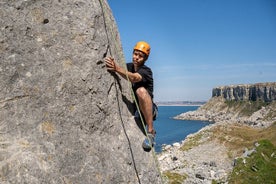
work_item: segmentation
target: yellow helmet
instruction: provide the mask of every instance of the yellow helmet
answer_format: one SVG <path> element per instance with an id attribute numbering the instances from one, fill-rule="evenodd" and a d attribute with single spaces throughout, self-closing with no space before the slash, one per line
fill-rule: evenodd
<path id="1" fill-rule="evenodd" d="M 134 46 L 134 50 L 138 50 L 143 52 L 144 53 L 148 56 L 149 56 L 150 52 L 150 46 L 147 42 L 141 41 L 137 42 L 138 43 Z"/>

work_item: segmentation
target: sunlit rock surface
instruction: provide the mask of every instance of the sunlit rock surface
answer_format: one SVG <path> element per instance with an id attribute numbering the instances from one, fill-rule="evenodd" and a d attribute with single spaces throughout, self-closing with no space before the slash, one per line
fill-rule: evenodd
<path id="1" fill-rule="evenodd" d="M 52 0 L 19 0 L 15 1 L 5 0 L 0 2 L 0 27 L 0 127 L 0 183 L 26 183 L 30 184 L 49 183 L 160 183 L 160 178 L 156 162 L 151 152 L 144 152 L 141 146 L 144 136 L 133 119 L 130 109 L 132 100 L 128 83 L 118 77 L 107 72 L 102 59 L 106 56 L 112 55 L 123 65 L 123 56 L 118 31 L 111 11 L 105 0 Z"/>

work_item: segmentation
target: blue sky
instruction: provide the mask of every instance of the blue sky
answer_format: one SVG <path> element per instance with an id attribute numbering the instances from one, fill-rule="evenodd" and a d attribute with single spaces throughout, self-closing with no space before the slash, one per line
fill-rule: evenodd
<path id="1" fill-rule="evenodd" d="M 151 54 L 146 64 L 153 69 L 154 77 L 154 101 L 161 101 L 190 100 L 194 101 L 210 99 L 213 87 L 236 84 L 249 84 L 261 82 L 276 82 L 276 0 L 173 0 L 169 1 L 161 0 L 142 0 L 138 1 L 130 0 L 108 0 L 118 27 L 126 61 L 131 62 L 133 47 L 137 41 L 143 40 L 148 42 L 151 46 Z"/>

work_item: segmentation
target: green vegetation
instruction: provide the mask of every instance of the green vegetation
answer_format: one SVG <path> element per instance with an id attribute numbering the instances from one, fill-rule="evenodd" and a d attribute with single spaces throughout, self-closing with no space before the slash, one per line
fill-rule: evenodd
<path id="1" fill-rule="evenodd" d="M 264 119 L 267 120 L 269 120 L 275 117 L 276 117 L 276 101 L 272 102 L 269 106 L 270 106 L 270 111 L 269 112 Z"/>
<path id="2" fill-rule="evenodd" d="M 229 101 L 225 101 L 225 102 L 229 108 L 235 110 L 233 111 L 238 111 L 241 113 L 239 114 L 245 116 L 249 116 L 251 115 L 255 112 L 259 110 L 263 107 L 265 107 L 271 104 L 272 103 L 265 102 L 260 100 L 254 101 L 243 101 L 227 100 Z"/>
<path id="3" fill-rule="evenodd" d="M 212 180 L 212 184 L 223 184 L 226 183 L 222 181 Z"/>
<path id="4" fill-rule="evenodd" d="M 229 183 L 239 184 L 248 183 L 252 184 L 267 183 L 276 183 L 276 123 L 273 124 L 273 125 L 265 129 L 258 129 L 243 125 L 232 125 L 218 126 L 212 129 L 213 134 L 212 138 L 217 140 L 228 148 L 229 152 L 229 157 L 233 159 L 238 156 L 240 156 L 245 148 L 253 149 L 255 142 L 259 142 L 260 146 L 256 148 L 257 152 L 253 154 L 244 161 L 243 159 L 238 159 L 237 166 L 234 167 L 234 169 L 229 178 Z"/>
<path id="5" fill-rule="evenodd" d="M 167 179 L 169 184 L 180 184 L 184 182 L 184 181 L 187 177 L 187 175 L 183 175 L 173 172 L 171 172 L 167 171 L 163 173 L 163 177 Z"/>
<path id="6" fill-rule="evenodd" d="M 262 139 L 266 139 L 270 141 L 272 144 L 276 145 L 276 123 L 275 123 L 269 127 L 265 129 L 260 129 L 254 128 L 244 125 L 236 124 L 222 125 L 214 127 L 211 131 L 212 133 L 211 139 L 215 140 L 214 139 L 219 141 L 220 143 L 225 145 L 228 149 L 230 153 L 229 154 L 230 158 L 234 158 L 237 156 L 241 155 L 245 147 L 249 149 L 253 147 L 254 143 Z"/>
<path id="7" fill-rule="evenodd" d="M 252 184 L 267 183 L 276 183 L 276 123 L 265 129 L 261 129 L 253 128 L 249 126 L 238 124 L 219 125 L 207 131 L 207 130 L 199 133 L 192 137 L 188 138 L 186 143 L 181 147 L 181 151 L 185 151 L 204 142 L 203 139 L 207 134 L 209 138 L 204 141 L 215 140 L 219 142 L 227 147 L 229 151 L 229 158 L 233 159 L 237 157 L 241 156 L 245 148 L 253 149 L 254 143 L 259 142 L 260 146 L 256 148 L 257 152 L 250 157 L 246 159 L 246 164 L 244 164 L 242 159 L 239 159 L 237 165 L 234 169 L 229 178 L 229 183 L 239 184 L 248 183 Z M 173 177 L 171 174 L 169 178 L 171 182 Z M 221 183 L 218 181 L 212 181 L 212 183 Z"/>
<path id="8" fill-rule="evenodd" d="M 260 144 L 256 149 L 257 152 L 252 154 L 250 157 L 245 158 L 245 160 L 241 159 L 243 158 L 238 159 L 237 165 L 234 168 L 229 178 L 229 183 L 240 184 L 249 184 L 247 183 L 254 184 L 258 184 L 263 183 L 270 184 L 276 183 L 276 147 L 268 140 L 262 140 L 258 142 Z"/>
<path id="9" fill-rule="evenodd" d="M 180 148 L 181 149 L 179 150 L 186 151 L 200 144 L 200 141 L 203 135 L 203 133 L 199 133 L 194 136 L 188 139 L 188 141 Z"/>

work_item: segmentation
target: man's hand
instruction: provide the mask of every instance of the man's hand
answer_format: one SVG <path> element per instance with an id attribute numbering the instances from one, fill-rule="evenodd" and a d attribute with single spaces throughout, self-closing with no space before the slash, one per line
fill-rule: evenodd
<path id="1" fill-rule="evenodd" d="M 129 72 L 125 69 L 116 64 L 115 59 L 111 57 L 108 57 L 104 59 L 108 72 L 109 71 L 117 72 L 120 75 L 125 79 L 128 80 L 133 83 L 138 82 L 142 80 L 142 77 L 139 73 L 135 72 L 136 73 Z"/>
<path id="2" fill-rule="evenodd" d="M 114 58 L 110 57 L 108 57 L 104 59 L 107 69 L 107 70 L 111 71 L 115 71 L 116 72 L 118 67 L 116 63 L 115 62 Z"/>

